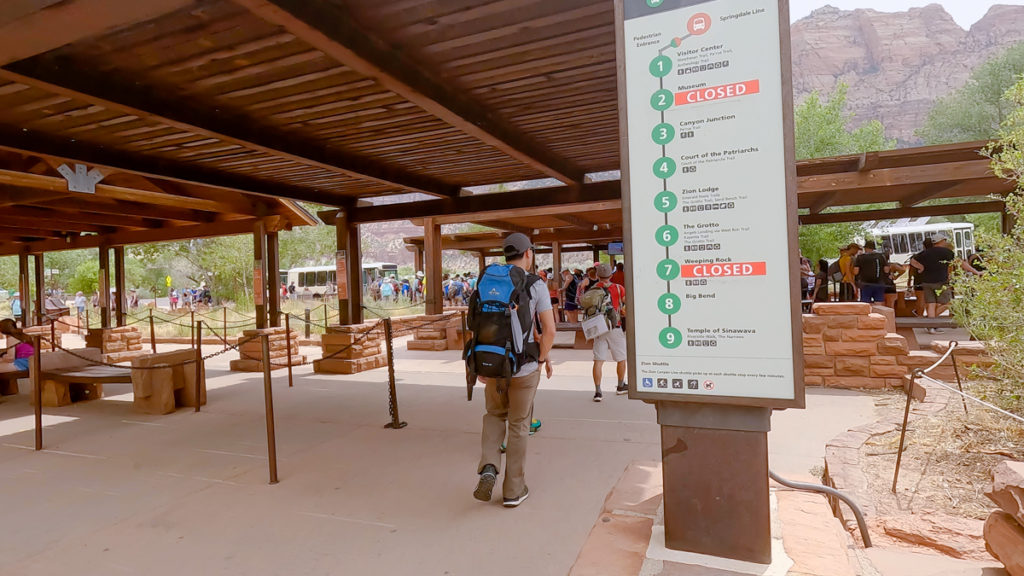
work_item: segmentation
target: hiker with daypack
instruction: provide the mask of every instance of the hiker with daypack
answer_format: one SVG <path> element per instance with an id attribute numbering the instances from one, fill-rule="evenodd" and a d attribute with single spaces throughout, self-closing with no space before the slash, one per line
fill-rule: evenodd
<path id="1" fill-rule="evenodd" d="M 502 490 L 504 507 L 516 507 L 528 497 L 529 490 L 525 482 L 525 461 L 533 403 L 543 367 L 549 379 L 553 373 L 549 355 L 554 341 L 555 323 L 546 285 L 538 276 L 528 273 L 534 264 L 535 251 L 530 239 L 520 232 L 506 237 L 504 244 L 505 264 L 492 264 L 485 268 L 470 299 L 467 320 L 472 336 L 465 349 L 468 393 L 471 400 L 473 387 L 478 379 L 485 384 L 486 413 L 483 418 L 480 461 L 477 468 L 479 476 L 474 498 L 488 503 L 501 466 L 501 446 L 507 431 L 506 465 Z M 539 343 L 534 333 L 539 333 Z"/>
<path id="2" fill-rule="evenodd" d="M 583 294 L 580 300 L 580 307 L 583 313 L 582 329 L 588 340 L 593 340 L 593 378 L 595 386 L 594 402 L 601 402 L 603 398 L 601 388 L 603 362 L 612 361 L 617 363 L 616 371 L 618 380 L 616 394 L 627 394 L 628 387 L 625 381 L 626 373 L 626 340 L 622 325 L 626 295 L 624 286 L 612 283 L 610 279 L 613 273 L 611 267 L 604 262 L 595 268 L 598 281 L 590 286 Z"/>
<path id="3" fill-rule="evenodd" d="M 866 303 L 885 303 L 885 278 L 890 270 L 888 259 L 886 255 L 875 251 L 876 245 L 873 240 L 867 240 L 864 245 L 864 252 L 856 257 L 853 263 L 853 273 L 857 281 L 860 291 L 860 301 Z"/>

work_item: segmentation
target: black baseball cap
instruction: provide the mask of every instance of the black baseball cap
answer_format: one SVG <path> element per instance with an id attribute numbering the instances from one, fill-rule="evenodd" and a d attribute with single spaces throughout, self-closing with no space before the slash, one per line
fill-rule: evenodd
<path id="1" fill-rule="evenodd" d="M 532 243 L 529 237 L 522 233 L 516 233 L 511 234 L 504 239 L 503 251 L 506 258 L 513 257 L 524 254 L 533 247 Z"/>

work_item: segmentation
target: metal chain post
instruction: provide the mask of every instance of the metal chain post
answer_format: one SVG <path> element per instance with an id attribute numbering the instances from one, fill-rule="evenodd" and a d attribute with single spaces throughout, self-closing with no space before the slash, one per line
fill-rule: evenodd
<path id="1" fill-rule="evenodd" d="M 33 389 L 34 414 L 35 434 L 35 450 L 39 451 L 43 449 L 42 427 L 42 399 L 41 386 L 42 382 L 41 373 L 41 350 L 42 338 L 37 335 L 32 338 L 35 349 L 32 358 L 32 369 L 30 373 Z"/>
<path id="2" fill-rule="evenodd" d="M 153 308 L 149 308 L 149 322 L 151 342 L 151 351 L 155 354 L 157 350 L 156 349 L 155 332 L 153 312 Z M 155 299 L 154 302 L 155 305 Z"/>
<path id="3" fill-rule="evenodd" d="M 276 452 L 276 438 L 274 422 L 273 399 L 270 358 L 269 334 L 261 334 L 262 362 L 264 377 L 266 425 L 270 484 L 278 483 Z"/>
<path id="4" fill-rule="evenodd" d="M 305 338 L 308 339 L 310 338 L 310 316 L 311 312 L 309 308 L 307 307 L 304 314 L 305 328 L 304 330 Z"/>
<path id="5" fill-rule="evenodd" d="M 224 339 L 223 337 L 224 345 L 224 350 L 227 350 L 228 343 L 227 342 L 228 334 L 227 329 L 228 331 L 227 318 L 227 310 L 226 306 L 222 306 L 223 320 L 223 329 Z"/>
<path id="6" fill-rule="evenodd" d="M 293 387 L 293 377 L 291 341 L 290 318 L 290 314 L 283 312 L 284 316 L 286 334 L 287 358 L 288 383 L 289 387 Z"/>
<path id="7" fill-rule="evenodd" d="M 920 374 L 920 370 L 914 370 L 911 375 L 909 387 L 907 391 L 907 397 L 904 415 L 902 425 L 900 439 L 892 486 L 892 493 L 896 494 L 899 473 L 907 428 L 912 397 L 917 378 Z"/>
<path id="8" fill-rule="evenodd" d="M 389 392 L 389 403 L 388 408 L 391 421 L 385 425 L 386 428 L 397 429 L 404 428 L 408 423 L 400 421 L 395 380 L 393 342 L 392 323 L 390 318 L 383 318 L 384 325 L 388 368 Z"/>
<path id="9" fill-rule="evenodd" d="M 196 323 L 194 328 L 196 332 L 195 347 L 195 412 L 200 412 L 201 398 L 201 390 L 203 371 L 203 363 L 201 347 L 202 335 L 202 319 Z"/>

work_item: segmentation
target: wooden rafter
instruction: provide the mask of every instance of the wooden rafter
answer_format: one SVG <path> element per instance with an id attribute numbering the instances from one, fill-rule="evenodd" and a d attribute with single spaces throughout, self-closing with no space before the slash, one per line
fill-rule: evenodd
<path id="1" fill-rule="evenodd" d="M 346 198 L 308 188 L 268 181 L 237 174 L 230 174 L 181 162 L 176 162 L 74 142 L 37 133 L 24 131 L 0 125 L 0 149 L 85 163 L 106 170 L 131 173 L 159 178 L 163 181 L 197 185 L 234 192 L 278 198 L 282 196 L 327 205 L 337 205 Z M 233 211 L 258 211 L 260 201 L 250 199 L 244 202 L 249 205 L 247 209 L 240 202 L 229 207 Z"/>
<path id="2" fill-rule="evenodd" d="M 545 147 L 515 127 L 504 122 L 450 85 L 432 77 L 406 56 L 367 33 L 341 3 L 313 2 L 306 0 L 233 0 L 271 23 L 277 25 L 341 63 L 366 76 L 373 78 L 383 86 L 465 133 L 546 174 L 570 185 L 581 183 L 584 178 L 584 170 Z"/>
<path id="3" fill-rule="evenodd" d="M 31 2 L 4 2 L 0 9 L 0 36 L 3 40 L 0 50 L 0 65 L 31 57 L 83 39 L 115 31 L 120 28 L 155 18 L 195 3 L 191 0 L 38 0 Z"/>
<path id="4" fill-rule="evenodd" d="M 955 191 L 977 187 L 977 183 L 973 182 L 943 182 L 925 186 L 921 191 L 906 196 L 900 199 L 901 206 L 906 207 L 911 207 L 932 199 L 942 196 L 948 195 L 955 196 Z"/>
<path id="5" fill-rule="evenodd" d="M 215 111 L 208 107 L 189 105 L 185 99 L 135 83 L 121 82 L 111 75 L 100 77 L 86 72 L 79 63 L 43 56 L 10 64 L 0 70 L 0 79 L 36 87 L 48 92 L 75 99 L 192 133 L 206 136 L 302 164 L 357 178 L 369 180 L 396 187 L 446 197 L 458 195 L 459 187 L 382 163 L 376 160 L 306 140 L 288 131 L 261 123 L 252 118 L 223 109 Z"/>

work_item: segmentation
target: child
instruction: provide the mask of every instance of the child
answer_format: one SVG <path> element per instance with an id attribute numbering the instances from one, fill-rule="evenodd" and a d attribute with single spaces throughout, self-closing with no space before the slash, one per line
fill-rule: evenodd
<path id="1" fill-rule="evenodd" d="M 5 356 L 12 348 L 14 351 L 14 366 L 19 370 L 28 370 L 29 365 L 29 361 L 35 352 L 34 347 L 29 342 L 30 338 L 20 330 L 13 319 L 4 319 L 0 321 L 0 333 L 14 339 L 16 343 L 5 348 L 0 354 L 0 356 Z"/>

